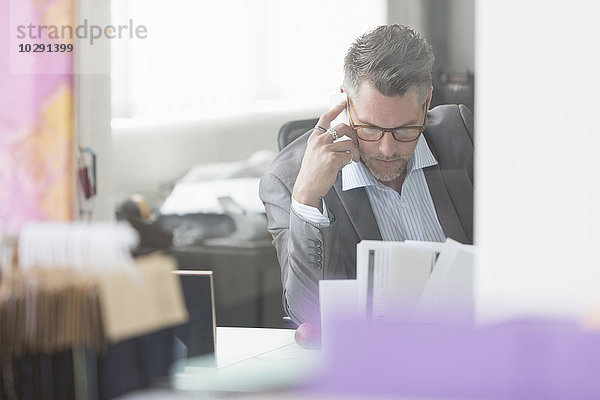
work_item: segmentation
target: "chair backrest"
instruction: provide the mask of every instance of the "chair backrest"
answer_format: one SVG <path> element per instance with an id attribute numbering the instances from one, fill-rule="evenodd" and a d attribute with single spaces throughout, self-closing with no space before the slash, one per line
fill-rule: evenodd
<path id="1" fill-rule="evenodd" d="M 278 135 L 278 146 L 280 151 L 293 141 L 306 132 L 311 129 L 317 124 L 318 121 L 317 117 L 313 119 L 297 120 L 288 122 L 283 125 L 280 129 Z"/>

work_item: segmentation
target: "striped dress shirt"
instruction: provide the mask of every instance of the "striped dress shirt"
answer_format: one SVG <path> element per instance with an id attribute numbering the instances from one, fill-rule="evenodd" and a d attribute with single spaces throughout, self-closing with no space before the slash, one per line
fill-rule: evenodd
<path id="1" fill-rule="evenodd" d="M 407 166 L 407 174 L 400 193 L 378 182 L 362 162 L 356 163 L 352 162 L 342 169 L 342 190 L 346 191 L 364 187 L 366 191 L 383 240 L 392 241 L 414 240 L 443 242 L 446 238 L 438 219 L 425 177 L 423 168 L 436 165 L 437 161 L 431 152 L 424 137 L 421 135 L 412 157 Z M 323 202 L 323 214 L 316 208 L 304 205 L 292 199 L 292 206 L 296 214 L 308 222 L 318 226 L 328 226 L 330 222 L 325 204 Z"/>

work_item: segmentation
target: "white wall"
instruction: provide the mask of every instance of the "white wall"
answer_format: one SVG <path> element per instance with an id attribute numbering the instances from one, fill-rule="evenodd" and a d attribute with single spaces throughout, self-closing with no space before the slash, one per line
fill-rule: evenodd
<path id="1" fill-rule="evenodd" d="M 578 318 L 600 307 L 600 262 L 597 254 L 600 220 L 600 184 L 597 161 L 600 137 L 592 116 L 599 106 L 600 83 L 595 77 L 600 67 L 598 52 L 600 2 L 593 0 L 554 1 L 542 0 L 479 0 L 476 4 L 476 68 L 477 72 L 476 103 L 476 241 L 481 251 L 476 289 L 479 315 L 484 322 L 527 315 Z"/>
<path id="2" fill-rule="evenodd" d="M 255 152 L 261 150 L 277 151 L 277 134 L 281 125 L 291 120 L 315 118 L 327 109 L 315 109 L 290 111 L 245 113 L 224 117 L 172 122 L 145 122 L 141 123 L 121 121 L 113 124 L 113 139 L 112 143 L 114 187 L 113 205 L 132 193 L 142 193 L 152 202 L 160 199 L 161 188 L 169 185 L 184 175 L 186 171 L 196 164 L 237 161 L 247 158 Z"/>

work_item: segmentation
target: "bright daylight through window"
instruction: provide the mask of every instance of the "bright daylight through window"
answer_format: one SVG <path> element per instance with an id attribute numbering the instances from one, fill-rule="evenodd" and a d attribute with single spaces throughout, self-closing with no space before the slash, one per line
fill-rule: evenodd
<path id="1" fill-rule="evenodd" d="M 281 1 L 277 0 L 202 0 L 121 0 L 112 2 L 112 23 L 116 25 L 135 16 L 133 23 L 147 26 L 147 38 L 143 40 L 123 40 L 111 42 L 112 118 L 179 118 L 226 115 L 238 112 L 258 110 L 297 109 L 328 104 L 329 97 L 338 90 L 342 79 L 342 63 L 345 50 L 356 36 L 375 26 L 386 22 L 386 0 L 347 0 L 343 2 L 328 0 Z"/>

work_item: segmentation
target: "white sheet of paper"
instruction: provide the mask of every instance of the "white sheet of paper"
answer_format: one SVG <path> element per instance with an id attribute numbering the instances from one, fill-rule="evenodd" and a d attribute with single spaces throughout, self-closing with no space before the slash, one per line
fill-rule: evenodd
<path id="1" fill-rule="evenodd" d="M 435 259 L 436 252 L 430 249 L 414 247 L 401 242 L 363 241 L 357 245 L 357 275 L 359 298 L 359 312 L 368 320 L 382 321 L 397 319 L 409 319 L 412 315 L 428 279 Z"/>
<path id="2" fill-rule="evenodd" d="M 473 246 L 461 244 L 449 238 L 445 243 L 428 282 L 423 292 L 416 311 L 417 318 L 424 320 L 458 322 L 472 322 L 474 307 L 474 260 L 475 250 Z"/>

